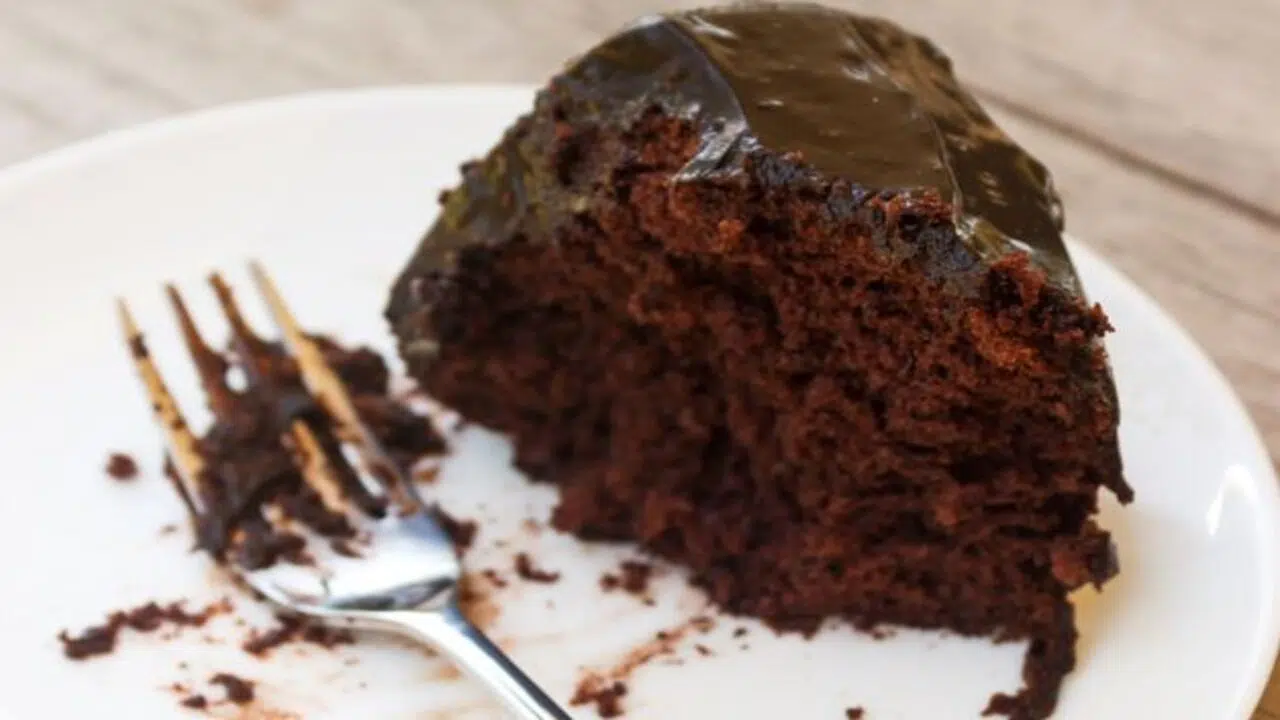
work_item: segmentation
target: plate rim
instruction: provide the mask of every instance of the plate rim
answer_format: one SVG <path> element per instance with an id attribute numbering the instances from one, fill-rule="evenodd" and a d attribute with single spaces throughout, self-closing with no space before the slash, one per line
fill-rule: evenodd
<path id="1" fill-rule="evenodd" d="M 532 96 L 536 85 L 519 83 L 426 83 L 365 86 L 357 88 L 315 90 L 232 102 L 159 117 L 102 132 L 0 167 L 0 195 L 14 192 L 45 177 L 119 154 L 127 154 L 140 146 L 235 123 L 253 123 L 276 113 L 306 110 L 335 110 L 369 104 L 420 103 L 429 97 L 434 102 L 449 102 L 449 96 L 473 99 L 477 96 Z M 1071 257 L 1100 269 L 1124 288 L 1152 321 L 1160 325 L 1159 331 L 1184 345 L 1214 390 L 1244 423 L 1242 444 L 1250 447 L 1253 457 L 1248 459 L 1252 470 L 1259 470 L 1257 507 L 1262 524 L 1259 546 L 1262 562 L 1273 569 L 1269 583 L 1263 583 L 1262 608 L 1271 608 L 1264 618 L 1266 637 L 1257 647 L 1263 656 L 1254 658 L 1252 677 L 1244 685 L 1245 719 L 1255 711 L 1267 687 L 1280 651 L 1280 480 L 1257 423 L 1233 385 L 1200 343 L 1140 285 L 1098 252 L 1064 232 Z"/>
<path id="2" fill-rule="evenodd" d="M 1266 638 L 1260 648 L 1262 656 L 1255 658 L 1255 671 L 1243 698 L 1246 702 L 1241 719 L 1248 720 L 1256 711 L 1273 675 L 1280 666 L 1280 572 L 1276 569 L 1280 559 L 1280 479 L 1257 424 L 1241 397 L 1222 370 L 1190 332 L 1170 314 L 1136 282 L 1096 251 L 1064 232 L 1069 254 L 1075 263 L 1079 257 L 1124 285 L 1152 323 L 1160 324 L 1159 331 L 1183 344 L 1217 394 L 1244 422 L 1242 441 L 1249 446 L 1254 457 L 1249 458 L 1249 464 L 1261 472 L 1258 478 L 1259 498 L 1255 504 L 1263 523 L 1259 547 L 1262 555 L 1260 563 L 1271 568 L 1271 582 L 1262 584 L 1263 590 L 1270 596 L 1262 598 L 1262 606 L 1270 608 L 1265 625 Z"/>

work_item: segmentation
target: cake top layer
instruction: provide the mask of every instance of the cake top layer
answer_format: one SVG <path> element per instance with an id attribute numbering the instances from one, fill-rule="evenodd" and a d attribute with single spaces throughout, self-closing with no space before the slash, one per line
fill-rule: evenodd
<path id="1" fill-rule="evenodd" d="M 575 61 L 555 83 L 557 89 L 613 121 L 625 124 L 656 104 L 669 113 L 697 118 L 703 131 L 700 150 L 678 176 L 685 181 L 741 172 L 752 155 L 764 150 L 794 159 L 797 172 L 849 183 L 856 203 L 868 194 L 937 192 L 953 206 L 958 234 L 979 257 L 993 259 L 1013 250 L 1026 251 L 1057 286 L 1080 291 L 1061 237 L 1062 208 L 1047 170 L 1002 132 L 954 77 L 949 60 L 933 44 L 888 22 L 809 4 L 750 4 L 654 16 L 640 20 Z M 784 173 L 778 181 L 794 181 L 796 173 Z"/>

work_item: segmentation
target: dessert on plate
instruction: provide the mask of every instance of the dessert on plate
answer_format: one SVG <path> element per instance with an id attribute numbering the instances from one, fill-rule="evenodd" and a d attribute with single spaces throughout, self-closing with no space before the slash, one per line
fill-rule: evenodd
<path id="1" fill-rule="evenodd" d="M 953 76 L 949 60 L 932 44 L 888 22 L 806 4 L 729 6 L 642 19 L 575 60 L 539 92 L 533 108 L 442 197 L 443 211 L 395 282 L 386 311 L 411 374 L 435 397 L 470 419 L 511 436 L 521 469 L 560 488 L 554 524 L 586 539 L 628 540 L 689 569 L 698 584 L 724 608 L 807 633 L 831 617 L 865 628 L 891 624 L 1030 642 L 1019 693 L 993 696 L 988 712 L 1024 719 L 1048 717 L 1076 656 L 1070 592 L 1086 584 L 1102 585 L 1118 571 L 1109 535 L 1094 522 L 1101 488 L 1130 501 L 1117 443 L 1118 403 L 1101 338 L 1110 328 L 1103 311 L 1086 300 L 1062 240 L 1062 208 L 1046 169 L 998 128 Z"/>

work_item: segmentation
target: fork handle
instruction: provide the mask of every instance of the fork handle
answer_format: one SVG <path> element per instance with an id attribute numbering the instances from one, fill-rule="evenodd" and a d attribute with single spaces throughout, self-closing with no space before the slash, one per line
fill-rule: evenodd
<path id="1" fill-rule="evenodd" d="M 382 613 L 378 614 L 412 633 L 445 656 L 483 685 L 503 704 L 512 716 L 521 720 L 573 720 L 568 714 L 527 676 L 494 644 L 479 630 L 466 619 L 454 603 L 449 603 L 443 610 L 429 611 L 398 611 L 390 617 Z"/>

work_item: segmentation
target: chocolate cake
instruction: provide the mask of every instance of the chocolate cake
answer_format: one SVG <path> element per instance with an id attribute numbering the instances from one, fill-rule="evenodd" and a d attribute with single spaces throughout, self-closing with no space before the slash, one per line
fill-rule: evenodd
<path id="1" fill-rule="evenodd" d="M 1129 502 L 1117 441 L 1118 405 L 1101 338 L 1111 328 L 1102 310 L 1086 301 L 1061 238 L 1062 209 L 1046 169 L 1005 135 L 956 81 L 948 59 L 934 45 L 888 22 L 808 5 L 743 5 L 642 19 L 566 66 L 486 157 L 463 167 L 461 184 L 442 195 L 443 211 L 395 283 L 387 311 L 411 374 L 438 400 L 513 439 L 520 469 L 561 489 L 555 525 L 589 539 L 629 540 L 688 568 L 714 600 L 730 611 L 764 618 L 779 628 L 812 631 L 824 618 L 841 617 L 865 628 L 893 624 L 1029 642 L 1022 690 L 993 698 L 988 712 L 1026 720 L 1051 714 L 1063 678 L 1076 662 L 1071 590 L 1102 584 L 1118 571 L 1109 535 L 1095 524 L 1100 487 Z"/>

